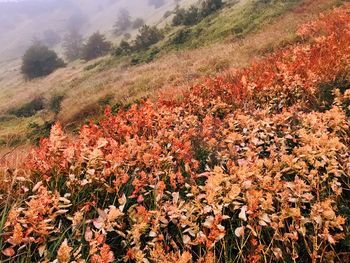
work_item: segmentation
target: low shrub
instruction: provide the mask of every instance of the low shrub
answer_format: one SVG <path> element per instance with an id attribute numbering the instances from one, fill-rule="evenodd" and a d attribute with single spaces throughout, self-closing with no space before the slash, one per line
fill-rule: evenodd
<path id="1" fill-rule="evenodd" d="M 57 54 L 52 50 L 50 50 L 45 46 L 39 43 L 34 43 L 31 47 L 27 49 L 22 59 L 22 63 L 21 70 L 22 74 L 24 74 L 26 78 L 31 79 L 48 75 L 57 69 L 65 66 L 65 65 L 62 59 L 58 58 Z"/>
<path id="2" fill-rule="evenodd" d="M 104 35 L 103 35 L 98 32 L 97 32 L 93 34 L 92 34 L 87 41 L 82 50 L 82 58 L 87 61 L 103 56 L 107 54 L 111 51 L 112 47 L 112 43 L 106 40 Z"/>
<path id="3" fill-rule="evenodd" d="M 49 102 L 49 108 L 53 113 L 57 114 L 59 113 L 61 109 L 61 105 L 64 98 L 64 95 L 56 94 L 57 95 L 52 96 Z"/>
<path id="4" fill-rule="evenodd" d="M 39 111 L 43 110 L 45 106 L 44 100 L 42 97 L 38 97 L 36 98 L 35 98 L 31 101 L 25 104 L 18 108 L 11 109 L 11 110 L 7 113 L 12 114 L 18 117 L 29 117 L 34 115 Z"/>

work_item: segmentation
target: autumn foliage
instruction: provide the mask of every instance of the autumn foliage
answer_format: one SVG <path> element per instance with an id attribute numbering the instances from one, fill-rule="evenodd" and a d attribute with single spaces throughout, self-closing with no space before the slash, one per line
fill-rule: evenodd
<path id="1" fill-rule="evenodd" d="M 206 80 L 184 92 L 181 99 L 164 96 L 155 102 L 147 101 L 113 115 L 108 108 L 102 121 L 82 127 L 78 138 L 68 137 L 58 123 L 53 127 L 50 137 L 41 141 L 40 147 L 34 150 L 27 162 L 24 175 L 14 179 L 13 187 L 18 199 L 8 198 L 6 206 L 2 207 L 3 221 L 1 239 L 3 260 L 28 260 L 34 262 L 119 262 L 343 262 L 349 261 L 350 171 L 350 91 L 340 83 L 348 82 L 350 46 L 350 5 L 346 4 L 310 23 L 299 27 L 299 43 L 276 52 L 244 69 L 232 70 L 229 74 Z M 331 101 L 322 96 L 320 86 L 325 85 L 330 88 Z"/>

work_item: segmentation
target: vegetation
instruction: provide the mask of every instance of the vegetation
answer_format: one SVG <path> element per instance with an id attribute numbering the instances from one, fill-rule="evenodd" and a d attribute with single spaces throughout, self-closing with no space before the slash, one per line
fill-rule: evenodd
<path id="1" fill-rule="evenodd" d="M 64 66 L 64 63 L 62 59 L 58 58 L 57 54 L 52 50 L 51 50 L 46 46 L 40 43 L 34 43 L 31 47 L 27 49 L 22 59 L 22 64 L 21 71 L 27 78 L 31 79 L 48 75 L 57 69 Z"/>
<path id="2" fill-rule="evenodd" d="M 31 101 L 25 104 L 19 108 L 13 109 L 10 110 L 9 113 L 14 115 L 18 117 L 29 117 L 34 115 L 39 111 L 43 109 L 44 109 L 44 101 L 42 97 L 38 97 L 36 98 L 35 98 Z"/>
<path id="3" fill-rule="evenodd" d="M 53 113 L 57 114 L 59 113 L 61 108 L 61 104 L 64 98 L 64 95 L 58 94 L 57 94 L 53 96 L 52 97 L 49 102 L 49 108 Z"/>
<path id="4" fill-rule="evenodd" d="M 132 26 L 133 29 L 138 29 L 144 25 L 145 23 L 143 19 L 142 18 L 138 18 L 134 20 Z"/>
<path id="5" fill-rule="evenodd" d="M 160 30 L 158 30 L 155 26 L 151 27 L 147 25 L 143 25 L 139 30 L 139 32 L 132 44 L 131 44 L 125 40 L 122 40 L 119 45 L 115 48 L 114 52 L 113 52 L 115 56 L 126 56 L 131 55 L 132 59 L 131 58 L 131 63 L 135 65 L 142 63 L 147 63 L 153 60 L 155 56 L 160 51 L 156 47 L 150 48 L 153 45 L 159 42 L 164 37 Z"/>
<path id="6" fill-rule="evenodd" d="M 133 44 L 133 47 L 135 51 L 146 49 L 152 45 L 155 44 L 160 41 L 163 37 L 163 35 L 155 26 L 151 27 L 147 25 L 143 25 L 139 30 L 139 34 L 137 35 L 135 40 Z"/>
<path id="7" fill-rule="evenodd" d="M 155 7 L 156 9 L 159 8 L 165 4 L 165 1 L 163 0 L 148 0 L 149 5 L 151 5 Z"/>
<path id="8" fill-rule="evenodd" d="M 117 20 L 115 23 L 114 28 L 114 32 L 116 35 L 120 35 L 129 28 L 132 24 L 130 15 L 128 10 L 124 9 L 120 9 L 118 13 Z"/>
<path id="9" fill-rule="evenodd" d="M 75 29 L 71 29 L 65 37 L 64 37 L 62 46 L 64 50 L 64 54 L 68 61 L 73 61 L 77 59 L 81 58 L 82 54 L 83 46 L 83 38 L 81 34 Z"/>
<path id="10" fill-rule="evenodd" d="M 180 27 L 177 31 L 173 32 L 167 39 L 168 48 L 172 49 L 174 47 L 178 49 L 191 48 L 196 48 L 224 40 L 228 38 L 243 38 L 249 33 L 256 31 L 264 27 L 270 19 L 277 17 L 296 6 L 300 1 L 296 0 L 280 1 L 259 1 L 254 0 L 250 1 L 247 1 L 244 5 L 235 7 L 235 4 L 227 10 L 224 15 L 216 15 L 216 12 L 215 12 L 203 19 L 201 15 L 199 20 L 191 21 L 191 17 L 186 20 L 186 15 L 190 10 L 178 9 L 178 17 L 176 14 L 174 18 L 175 25 L 185 25 L 185 21 L 192 22 L 192 26 L 187 26 L 187 28 Z M 172 41 L 181 35 L 182 42 L 176 45 Z M 184 32 L 186 32 L 186 37 L 184 37 Z M 199 11 L 196 13 L 203 13 Z"/>
<path id="11" fill-rule="evenodd" d="M 1 261 L 38 262 L 43 261 L 80 262 L 253 262 L 347 262 L 349 254 L 350 141 L 350 123 L 346 113 L 350 96 L 348 85 L 350 43 L 350 5 L 346 4 L 299 28 L 298 34 L 300 42 L 275 52 L 243 69 L 233 70 L 230 74 L 209 78 L 185 91 L 181 99 L 165 95 L 155 102 L 148 100 L 112 115 L 111 109 L 107 108 L 103 120 L 83 126 L 78 137 L 67 136 L 59 124 L 54 125 L 48 138 L 43 140 L 27 159 L 25 167 L 16 173 L 5 169 L 2 179 L 12 177 L 12 185 L 2 184 L 1 227 L 5 235 L 0 235 Z M 333 99 L 322 95 L 331 85 L 324 83 L 341 83 L 332 93 Z M 324 98 L 331 103 L 330 109 L 322 109 Z M 339 82 L 339 76 L 346 78 Z"/>
<path id="12" fill-rule="evenodd" d="M 196 7 L 198 6 L 193 5 L 187 10 L 186 10 L 182 8 L 178 8 L 175 13 L 175 15 L 172 21 L 172 22 L 174 26 L 183 25 L 193 25 L 197 23 L 204 18 L 215 12 L 223 6 L 223 4 L 222 0 L 203 0 L 201 8 Z"/>
<path id="13" fill-rule="evenodd" d="M 112 43 L 106 40 L 104 35 L 98 32 L 92 34 L 87 41 L 87 42 L 83 47 L 82 54 L 82 58 L 87 61 L 103 56 L 107 54 L 111 51 L 112 47 Z"/>

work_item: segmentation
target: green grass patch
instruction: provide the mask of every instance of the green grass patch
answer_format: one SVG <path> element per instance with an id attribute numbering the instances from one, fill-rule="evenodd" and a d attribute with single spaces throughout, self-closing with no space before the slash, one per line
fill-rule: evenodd
<path id="1" fill-rule="evenodd" d="M 195 48 L 221 41 L 230 36 L 234 36 L 241 39 L 250 33 L 260 29 L 277 17 L 294 7 L 302 1 L 298 0 L 289 0 L 285 1 L 279 0 L 272 1 L 272 0 L 261 1 L 255 0 L 248 0 L 243 3 L 234 3 L 228 4 L 226 8 L 205 18 L 201 22 L 196 25 L 188 27 L 179 27 L 177 31 L 170 32 L 165 43 L 167 49 L 174 49 Z"/>

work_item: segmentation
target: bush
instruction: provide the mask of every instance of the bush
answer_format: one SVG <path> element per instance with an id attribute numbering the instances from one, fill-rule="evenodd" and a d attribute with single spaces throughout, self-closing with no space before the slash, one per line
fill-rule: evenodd
<path id="1" fill-rule="evenodd" d="M 193 25 L 199 22 L 201 18 L 200 15 L 199 9 L 197 7 L 193 6 L 192 5 L 186 13 L 185 11 L 185 16 L 183 18 L 182 24 L 187 25 Z"/>
<path id="2" fill-rule="evenodd" d="M 158 48 L 155 47 L 148 50 L 142 51 L 133 55 L 131 60 L 131 64 L 134 65 L 145 63 L 149 63 L 149 62 L 153 61 L 156 56 L 160 51 Z"/>
<path id="3" fill-rule="evenodd" d="M 223 4 L 222 0 L 204 0 L 202 3 L 202 10 L 201 12 L 203 17 L 205 17 L 216 11 L 222 7 L 223 5 Z"/>
<path id="4" fill-rule="evenodd" d="M 131 45 L 126 41 L 124 40 L 122 40 L 117 48 L 115 49 L 114 54 L 116 56 L 120 56 L 127 55 L 131 53 L 132 49 Z"/>
<path id="5" fill-rule="evenodd" d="M 51 50 L 46 46 L 39 43 L 34 43 L 25 53 L 22 59 L 22 63 L 21 72 L 29 79 L 31 79 L 48 75 L 54 71 L 58 68 L 62 67 L 65 65 L 62 59 L 58 58 L 57 54 L 52 50 Z"/>
<path id="6" fill-rule="evenodd" d="M 139 34 L 136 37 L 135 41 L 134 42 L 134 49 L 137 50 L 143 50 L 160 41 L 163 37 L 163 35 L 155 26 L 151 27 L 147 25 L 143 25 L 139 30 Z"/>
<path id="7" fill-rule="evenodd" d="M 133 23 L 132 27 L 133 29 L 137 29 L 141 27 L 145 24 L 143 19 L 141 18 L 137 18 Z"/>
<path id="8" fill-rule="evenodd" d="M 206 0 L 202 2 L 202 4 L 201 9 L 193 5 L 187 10 L 181 8 L 176 10 L 172 23 L 174 26 L 183 25 L 193 25 L 197 23 L 202 19 L 207 16 L 221 8 L 223 4 L 221 0 Z"/>
<path id="9" fill-rule="evenodd" d="M 64 98 L 64 96 L 62 95 L 56 95 L 58 94 L 54 95 L 50 100 L 49 105 L 50 110 L 54 113 L 57 114 L 59 113 L 61 109 L 61 105 Z"/>
<path id="10" fill-rule="evenodd" d="M 25 104 L 19 108 L 11 109 L 8 114 L 12 114 L 18 117 L 29 117 L 34 115 L 39 111 L 44 109 L 44 101 L 42 97 L 38 97 L 27 103 Z"/>
<path id="11" fill-rule="evenodd" d="M 112 45 L 111 42 L 110 42 L 106 40 L 104 35 L 103 35 L 98 32 L 97 32 L 92 35 L 89 38 L 87 42 L 84 46 L 82 52 L 82 56 L 84 60 L 88 61 L 107 54 L 111 49 Z"/>
<path id="12" fill-rule="evenodd" d="M 175 15 L 173 18 L 172 22 L 173 26 L 177 26 L 183 24 L 184 18 L 186 14 L 186 10 L 181 8 L 176 10 Z"/>
<path id="13" fill-rule="evenodd" d="M 190 31 L 191 30 L 186 29 L 182 29 L 178 31 L 171 40 L 171 44 L 177 45 L 185 43 L 189 35 Z"/>

